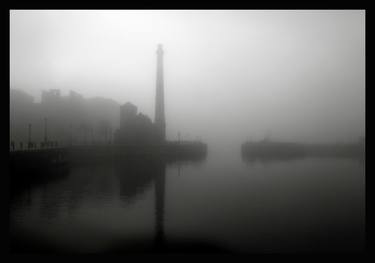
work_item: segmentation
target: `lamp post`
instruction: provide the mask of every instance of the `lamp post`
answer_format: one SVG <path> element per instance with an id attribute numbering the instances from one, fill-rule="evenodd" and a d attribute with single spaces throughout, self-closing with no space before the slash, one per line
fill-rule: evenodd
<path id="1" fill-rule="evenodd" d="M 28 124 L 28 148 L 30 149 L 32 145 L 31 144 L 31 124 Z"/>
<path id="2" fill-rule="evenodd" d="M 44 143 L 46 144 L 48 139 L 47 134 L 47 118 L 44 118 Z"/>

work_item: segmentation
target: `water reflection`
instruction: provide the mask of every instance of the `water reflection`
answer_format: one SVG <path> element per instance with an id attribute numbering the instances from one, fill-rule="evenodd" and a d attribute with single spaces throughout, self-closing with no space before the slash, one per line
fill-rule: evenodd
<path id="1" fill-rule="evenodd" d="M 250 155 L 242 154 L 242 161 L 250 165 L 253 165 L 257 163 L 260 163 L 265 165 L 273 163 L 287 162 L 296 161 L 312 158 L 317 158 L 330 159 L 334 160 L 339 158 L 342 159 L 346 159 L 350 161 L 354 160 L 355 161 L 359 163 L 360 165 L 364 165 L 365 161 L 365 156 L 363 155 L 349 156 L 317 156 L 301 154 L 290 155 L 290 154 L 261 155 Z"/>
<path id="2" fill-rule="evenodd" d="M 137 158 L 124 161 L 119 161 L 115 162 L 116 174 L 119 180 L 120 191 L 120 195 L 123 202 L 127 203 L 147 190 L 154 182 L 155 190 L 155 246 L 158 248 L 162 247 L 165 239 L 164 234 L 164 210 L 165 202 L 164 198 L 165 192 L 165 185 L 166 167 L 167 163 L 165 160 L 157 159 L 141 159 Z"/>
<path id="3" fill-rule="evenodd" d="M 226 253 L 232 251 L 239 253 L 341 251 L 359 251 L 363 246 L 364 224 L 364 170 L 351 160 L 341 159 L 301 159 L 290 161 L 271 162 L 266 166 L 256 165 L 248 166 L 232 155 L 214 155 L 207 160 L 166 160 L 151 158 L 132 159 L 72 166 L 69 172 L 64 178 L 31 186 L 13 199 L 11 214 L 11 231 L 13 242 L 13 251 L 20 252 L 137 253 Z"/>
<path id="4" fill-rule="evenodd" d="M 154 158 L 139 158 L 115 159 L 109 162 L 99 163 L 93 163 L 89 165 L 75 165 L 71 167 L 70 172 L 56 181 L 44 181 L 37 184 L 29 184 L 23 187 L 22 193 L 18 191 L 11 202 L 11 232 L 13 240 L 13 251 L 18 252 L 26 251 L 30 252 L 41 251 L 70 251 L 70 247 L 50 247 L 47 240 L 43 241 L 40 237 L 42 232 L 54 231 L 63 226 L 70 230 L 73 224 L 80 225 L 85 220 L 90 223 L 102 224 L 103 222 L 95 218 L 91 218 L 87 221 L 87 215 L 94 210 L 108 210 L 114 214 L 106 214 L 112 220 L 116 220 L 116 213 L 118 213 L 118 201 L 120 201 L 125 212 L 129 206 L 139 202 L 150 190 L 154 191 L 153 213 L 155 217 L 153 244 L 149 245 L 146 250 L 152 252 L 165 251 L 164 217 L 166 173 L 167 167 L 178 167 L 179 175 L 185 164 L 199 164 L 205 161 L 205 156 L 195 157 L 190 160 L 164 159 Z M 115 241 L 111 248 L 101 248 L 101 252 L 111 251 L 122 252 L 140 249 L 131 246 L 128 241 L 122 242 Z M 13 181 L 13 189 L 17 188 L 17 182 Z M 64 225 L 70 220 L 72 225 Z M 146 220 L 143 216 L 139 221 Z M 93 232 L 98 231 L 92 228 Z"/>
<path id="5" fill-rule="evenodd" d="M 155 174 L 155 207 L 156 211 L 155 234 L 155 243 L 157 247 L 163 246 L 165 238 L 164 233 L 164 210 L 165 204 L 164 206 L 165 194 L 165 174 L 166 168 L 164 163 L 160 163 L 156 165 Z"/>

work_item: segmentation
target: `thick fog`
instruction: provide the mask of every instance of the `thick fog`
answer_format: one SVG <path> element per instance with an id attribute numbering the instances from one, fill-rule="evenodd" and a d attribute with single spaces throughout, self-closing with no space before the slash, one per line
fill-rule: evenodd
<path id="1" fill-rule="evenodd" d="M 323 142 L 353 141 L 364 135 L 365 125 L 365 11 L 223 11 L 30 11 L 12 10 L 10 16 L 10 88 L 22 90 L 34 97 L 36 102 L 40 101 L 41 90 L 60 89 L 63 96 L 74 90 L 87 98 L 100 97 L 112 99 L 121 104 L 131 101 L 142 112 L 154 120 L 156 70 L 156 50 L 158 42 L 164 45 L 164 76 L 165 106 L 167 139 L 176 140 L 179 130 L 183 139 L 199 139 L 211 145 L 238 145 L 249 139 L 258 140 L 268 136 L 272 139 L 290 141 Z"/>

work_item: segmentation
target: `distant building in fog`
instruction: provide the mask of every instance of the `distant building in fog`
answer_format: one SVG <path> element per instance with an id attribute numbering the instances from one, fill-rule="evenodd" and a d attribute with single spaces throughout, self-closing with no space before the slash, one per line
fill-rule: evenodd
<path id="1" fill-rule="evenodd" d="M 115 143 L 122 145 L 130 145 L 161 144 L 165 142 L 165 131 L 166 127 L 164 105 L 163 62 L 163 52 L 162 47 L 159 43 L 157 50 L 157 70 L 156 85 L 155 108 L 155 117 L 154 124 L 148 116 L 137 112 L 137 107 L 129 102 L 121 106 L 114 101 L 109 99 L 99 98 L 86 99 L 79 93 L 70 90 L 69 96 L 62 96 L 59 89 L 51 89 L 42 92 L 41 103 L 34 103 L 33 97 L 24 92 L 11 89 L 10 104 L 10 111 L 11 141 L 22 142 L 28 141 L 28 127 L 32 127 L 32 133 L 31 140 L 35 142 L 40 142 L 44 140 L 46 130 L 48 130 L 48 139 L 59 142 L 59 145 L 82 144 L 103 142 L 107 143 L 113 138 Z M 48 129 L 44 129 L 46 122 L 48 126 Z"/>
<path id="2" fill-rule="evenodd" d="M 32 128 L 31 140 L 38 143 L 44 141 L 44 119 L 47 118 L 48 128 L 48 139 L 59 142 L 59 145 L 90 143 L 91 141 L 104 143 L 112 139 L 112 131 L 118 127 L 119 111 L 119 104 L 110 99 L 102 98 L 94 98 L 86 99 L 80 94 L 74 91 L 70 91 L 69 95 L 63 96 L 58 89 L 47 90 L 42 92 L 41 103 L 35 103 L 34 98 L 25 92 L 15 89 L 10 89 L 10 140 L 18 143 L 28 141 L 28 128 L 30 123 Z"/>
<path id="3" fill-rule="evenodd" d="M 136 145 L 153 144 L 157 142 L 157 137 L 156 128 L 149 117 L 141 113 L 137 113 L 137 107 L 129 102 L 120 107 L 120 129 L 116 131 L 115 136 L 115 143 L 123 145 Z"/>
<path id="4" fill-rule="evenodd" d="M 41 102 L 42 104 L 49 103 L 47 104 L 60 103 L 61 101 L 61 97 L 60 90 L 56 89 L 51 89 L 47 91 L 42 91 Z"/>

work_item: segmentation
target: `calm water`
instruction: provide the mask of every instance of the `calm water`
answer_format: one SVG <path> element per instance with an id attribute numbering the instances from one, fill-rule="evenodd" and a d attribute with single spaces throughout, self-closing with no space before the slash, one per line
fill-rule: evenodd
<path id="1" fill-rule="evenodd" d="M 49 249 L 65 252 L 141 251 L 155 245 L 186 244 L 211 251 L 247 253 L 292 252 L 324 252 L 329 251 L 352 252 L 362 251 L 364 247 L 365 221 L 365 183 L 364 164 L 355 159 L 309 158 L 285 161 L 259 162 L 247 163 L 242 160 L 239 152 L 216 152 L 210 151 L 206 159 L 200 162 L 164 163 L 160 162 L 110 163 L 74 166 L 63 179 L 31 187 L 14 198 L 11 206 L 10 225 L 11 237 L 16 240 L 29 240 L 44 244 Z"/>

